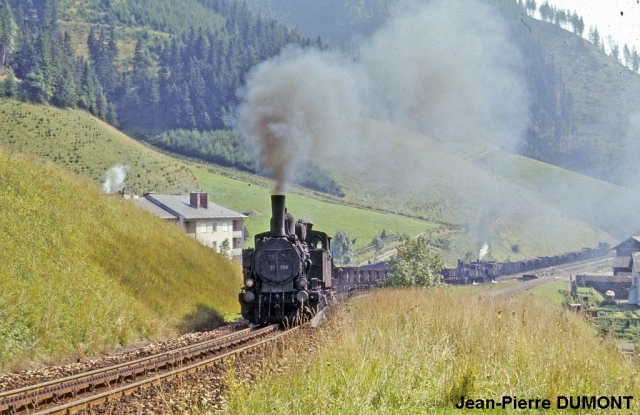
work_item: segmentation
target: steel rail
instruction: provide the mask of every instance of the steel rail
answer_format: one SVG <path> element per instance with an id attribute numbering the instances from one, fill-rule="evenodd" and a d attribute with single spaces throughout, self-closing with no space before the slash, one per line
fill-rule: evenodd
<path id="1" fill-rule="evenodd" d="M 211 353 L 221 349 L 233 346 L 246 340 L 243 336 L 250 335 L 249 339 L 277 330 L 276 325 L 259 330 L 245 329 L 220 337 L 212 339 L 134 360 L 50 381 L 0 393 L 0 413 L 14 413 L 19 410 L 34 407 L 48 401 L 57 399 L 64 396 L 93 389 L 97 387 L 107 387 L 130 378 L 135 378 L 137 375 L 176 365 Z"/>
<path id="2" fill-rule="evenodd" d="M 118 399 L 136 392 L 180 377 L 186 374 L 196 373 L 217 363 L 230 357 L 240 355 L 263 346 L 298 330 L 298 326 L 256 343 L 236 349 L 200 362 L 195 363 L 154 377 L 136 382 L 111 390 L 76 401 L 59 406 L 34 413 L 34 415 L 45 415 L 70 414 L 80 410 L 89 409 L 91 406 L 109 402 L 113 398 Z"/>

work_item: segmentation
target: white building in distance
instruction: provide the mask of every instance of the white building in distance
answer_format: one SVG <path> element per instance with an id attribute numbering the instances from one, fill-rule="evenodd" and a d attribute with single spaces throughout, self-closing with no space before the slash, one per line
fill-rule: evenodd
<path id="1" fill-rule="evenodd" d="M 227 240 L 230 251 L 236 261 L 241 261 L 241 254 L 244 244 L 244 222 L 246 216 L 210 202 L 208 193 L 198 193 L 194 192 L 187 195 L 175 195 L 147 194 L 142 198 L 135 200 L 136 204 L 150 211 L 163 219 L 174 223 L 187 234 L 205 245 L 214 249 L 218 252 Z"/>

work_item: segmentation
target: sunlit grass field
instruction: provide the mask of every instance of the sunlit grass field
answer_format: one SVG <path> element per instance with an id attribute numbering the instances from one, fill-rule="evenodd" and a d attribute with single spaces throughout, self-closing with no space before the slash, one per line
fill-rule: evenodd
<path id="1" fill-rule="evenodd" d="M 117 164 L 123 164 L 129 167 L 126 183 L 129 192 L 143 193 L 149 191 L 176 193 L 189 192 L 197 187 L 197 182 L 191 171 L 184 163 L 142 145 L 111 126 L 81 110 L 63 110 L 51 107 L 24 103 L 14 100 L 0 98 L 0 144 L 10 151 L 38 156 L 43 159 L 51 161 L 67 170 L 89 178 L 98 184 L 104 182 L 107 170 Z"/>
<path id="2" fill-rule="evenodd" d="M 331 321 L 313 336 L 319 341 L 310 345 L 304 336 L 281 355 L 267 356 L 263 373 L 255 383 L 245 383 L 242 372 L 233 374 L 227 394 L 229 414 L 402 414 L 461 413 L 453 406 L 464 396 L 473 399 L 499 399 L 504 395 L 552 400 L 552 409 L 541 413 L 565 413 L 554 409 L 557 396 L 582 395 L 634 395 L 640 388 L 637 359 L 618 353 L 614 343 L 600 337 L 580 316 L 549 305 L 547 300 L 528 293 L 507 301 L 492 304 L 478 299 L 476 295 L 446 287 L 432 290 L 382 290 L 357 300 L 335 313 Z M 537 411 L 496 410 L 482 413 L 537 413 Z M 628 414 L 638 409 L 637 403 Z"/>
<path id="3" fill-rule="evenodd" d="M 129 202 L 104 195 L 94 183 L 41 160 L 22 156 L 0 149 L 0 350 L 0 370 L 22 367 L 29 362 L 54 362 L 74 356 L 80 357 L 134 341 L 190 329 L 195 324 L 211 324 L 238 317 L 237 293 L 241 284 L 240 269 L 173 227 Z"/>
<path id="4" fill-rule="evenodd" d="M 259 176 L 173 158 L 137 142 L 114 128 L 84 112 L 29 104 L 14 100 L 0 99 L 0 143 L 11 151 L 34 155 L 51 161 L 68 170 L 89 178 L 98 184 L 104 182 L 106 170 L 118 163 L 129 166 L 126 183 L 128 192 L 186 193 L 200 188 L 211 193 L 212 201 L 240 212 L 256 210 L 264 216 L 247 220 L 247 227 L 252 234 L 267 230 L 271 182 Z M 472 216 L 476 206 L 470 188 L 454 190 L 446 181 L 448 176 L 428 175 L 431 184 L 427 192 L 407 193 L 401 189 L 380 188 L 364 178 L 339 175 L 346 194 L 344 199 L 293 187 L 288 207 L 295 217 L 310 219 L 316 223 L 316 229 L 322 229 L 333 235 L 336 229 L 344 229 L 356 240 L 355 249 L 363 248 L 382 231 L 413 236 L 432 228 L 436 222 L 450 222 L 454 211 Z M 578 249 L 596 240 L 596 230 L 570 215 L 544 215 L 540 212 L 528 218 L 504 216 L 490 224 L 491 237 L 480 237 L 462 223 L 463 233 L 454 232 L 443 237 L 449 240 L 448 249 L 442 254 L 449 265 L 468 254 L 475 256 L 484 242 L 491 244 L 490 257 L 498 260 L 526 258 Z M 535 168 L 545 170 L 543 163 L 533 163 Z M 517 244 L 521 249 L 513 253 L 511 247 Z M 492 162 L 497 165 L 497 154 Z"/>
<path id="5" fill-rule="evenodd" d="M 314 229 L 326 232 L 332 237 L 337 229 L 346 230 L 350 237 L 356 240 L 355 249 L 361 248 L 371 243 L 372 239 L 384 230 L 397 235 L 415 236 L 430 229 L 437 227 L 434 223 L 402 216 L 382 213 L 313 199 L 299 194 L 289 193 L 286 199 L 286 204 L 289 212 L 297 219 L 310 219 L 314 224 Z M 260 182 L 249 183 L 240 181 L 200 169 L 194 168 L 194 172 L 202 189 L 209 192 L 215 202 L 239 212 L 258 211 L 262 216 L 249 217 L 245 223 L 246 227 L 252 235 L 269 230 L 269 225 L 271 214 L 270 196 L 272 192 L 271 188 L 262 186 Z M 251 246 L 253 241 L 247 241 Z"/>

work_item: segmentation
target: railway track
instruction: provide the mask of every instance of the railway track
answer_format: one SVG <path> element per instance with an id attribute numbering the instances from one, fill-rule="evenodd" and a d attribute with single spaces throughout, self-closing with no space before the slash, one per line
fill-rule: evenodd
<path id="1" fill-rule="evenodd" d="M 25 413 L 45 415 L 54 414 L 70 414 L 112 401 L 139 391 L 213 366 L 230 357 L 243 354 L 265 345 L 276 339 L 296 331 L 297 327 L 280 333 L 277 324 L 259 329 L 245 329 L 217 338 L 131 361 L 83 373 L 0 393 L 0 415 Z M 557 280 L 556 276 L 549 276 L 521 283 L 516 286 L 490 292 L 486 291 L 481 295 L 494 301 L 506 299 L 518 293 Z M 578 272 L 603 264 L 611 258 L 605 258 L 563 265 L 543 270 L 563 273 Z M 500 280 L 512 279 L 516 276 L 503 276 Z"/>
<path id="2" fill-rule="evenodd" d="M 286 335 L 296 331 L 297 327 L 281 332 L 277 324 L 259 329 L 245 329 L 214 339 L 128 362 L 80 374 L 0 393 L 0 414 L 34 413 L 43 415 L 47 414 L 69 414 L 111 401 L 158 384 L 167 381 L 211 367 L 230 357 L 244 354 Z"/>

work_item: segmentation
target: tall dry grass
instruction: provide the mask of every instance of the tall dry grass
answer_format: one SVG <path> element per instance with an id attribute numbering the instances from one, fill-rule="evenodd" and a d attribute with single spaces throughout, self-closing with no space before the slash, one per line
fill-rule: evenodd
<path id="1" fill-rule="evenodd" d="M 319 348 L 310 353 L 310 344 L 303 340 L 284 353 L 284 358 L 272 356 L 266 366 L 279 369 L 265 375 L 254 385 L 231 381 L 228 393 L 229 403 L 228 412 L 234 414 L 277 413 L 298 414 L 362 414 L 457 413 L 453 406 L 462 397 L 499 399 L 504 395 L 532 398 L 550 399 L 554 406 L 558 395 L 632 395 L 640 389 L 640 375 L 637 370 L 639 361 L 620 354 L 612 342 L 598 337 L 593 329 L 579 316 L 549 305 L 546 301 L 530 295 L 495 304 L 447 287 L 430 291 L 418 290 L 383 290 L 352 303 L 347 310 L 339 311 L 328 326 L 315 336 L 321 339 Z"/>

